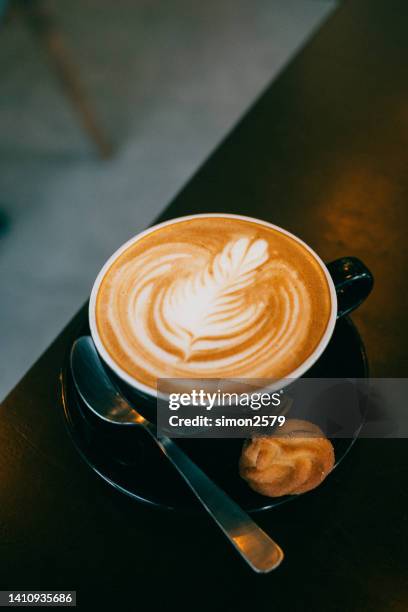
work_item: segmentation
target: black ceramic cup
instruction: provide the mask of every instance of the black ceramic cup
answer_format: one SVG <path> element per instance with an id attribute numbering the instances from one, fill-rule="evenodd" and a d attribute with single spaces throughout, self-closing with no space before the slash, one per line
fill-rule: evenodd
<path id="1" fill-rule="evenodd" d="M 236 218 L 246 220 L 272 228 L 290 237 L 305 247 L 314 257 L 326 276 L 331 296 L 331 314 L 327 328 L 317 347 L 294 372 L 287 375 L 286 380 L 294 380 L 305 374 L 318 359 L 327 346 L 333 333 L 335 325 L 337 319 L 350 313 L 364 301 L 371 291 L 373 286 L 373 276 L 363 262 L 354 257 L 346 257 L 324 264 L 320 258 L 309 246 L 296 236 L 279 227 L 264 221 L 238 215 L 222 214 L 204 214 L 174 219 L 152 227 L 134 237 L 117 250 L 105 264 L 97 277 L 92 290 L 89 308 L 89 319 L 91 334 L 99 354 L 113 379 L 126 397 L 137 405 L 139 410 L 144 413 L 147 418 L 154 419 L 156 414 L 157 390 L 147 387 L 124 371 L 106 350 L 99 335 L 95 311 L 97 293 L 101 283 L 107 271 L 113 263 L 124 251 L 141 238 L 163 226 L 198 217 Z"/>

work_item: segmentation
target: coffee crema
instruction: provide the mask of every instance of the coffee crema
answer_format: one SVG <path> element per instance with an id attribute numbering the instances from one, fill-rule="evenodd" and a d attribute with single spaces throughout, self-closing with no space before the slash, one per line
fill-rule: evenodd
<path id="1" fill-rule="evenodd" d="M 274 228 L 242 218 L 218 217 L 195 217 L 159 227 L 134 242 L 115 259 L 104 275 L 96 296 L 95 315 L 98 334 L 104 347 L 115 363 L 138 382 L 155 390 L 157 378 L 284 378 L 291 374 L 313 353 L 326 331 L 331 313 L 330 289 L 324 272 L 312 253 L 296 240 Z"/>

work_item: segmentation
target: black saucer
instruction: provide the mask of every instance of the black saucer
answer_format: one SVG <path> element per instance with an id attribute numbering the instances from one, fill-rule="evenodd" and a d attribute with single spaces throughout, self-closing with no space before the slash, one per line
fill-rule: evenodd
<path id="1" fill-rule="evenodd" d="M 66 424 L 73 440 L 82 457 L 97 474 L 116 489 L 140 502 L 167 509 L 194 510 L 199 509 L 199 504 L 184 482 L 148 435 L 142 430 L 132 429 L 95 422 L 78 396 L 74 387 L 69 367 L 68 354 L 62 372 L 62 397 Z M 247 511 L 255 512 L 269 509 L 300 496 L 290 496 L 274 499 L 265 497 L 253 492 L 238 475 L 238 462 L 243 440 L 235 439 L 194 439 L 177 441 L 198 465 L 236 501 Z M 347 317 L 339 320 L 329 345 L 318 361 L 308 373 L 308 377 L 325 378 L 362 378 L 368 376 L 367 358 L 361 339 L 352 321 Z M 354 443 L 355 439 L 333 439 L 337 466 Z M 89 328 L 84 325 L 77 337 L 89 334 Z"/>

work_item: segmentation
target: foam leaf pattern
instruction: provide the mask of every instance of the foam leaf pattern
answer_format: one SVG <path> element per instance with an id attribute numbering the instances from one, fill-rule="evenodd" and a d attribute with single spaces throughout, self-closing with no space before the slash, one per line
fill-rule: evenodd
<path id="1" fill-rule="evenodd" d="M 204 268 L 191 273 L 186 277 L 178 279 L 165 289 L 159 299 L 161 318 L 164 323 L 162 331 L 171 343 L 177 345 L 182 349 L 184 361 L 191 360 L 197 352 L 210 349 L 216 350 L 218 345 L 227 346 L 228 342 L 233 343 L 236 336 L 240 338 L 253 328 L 265 314 L 265 302 L 251 293 L 257 273 L 262 265 L 268 260 L 268 246 L 266 241 L 262 239 L 252 240 L 247 237 L 241 237 L 226 244 L 222 251 L 213 257 Z"/>

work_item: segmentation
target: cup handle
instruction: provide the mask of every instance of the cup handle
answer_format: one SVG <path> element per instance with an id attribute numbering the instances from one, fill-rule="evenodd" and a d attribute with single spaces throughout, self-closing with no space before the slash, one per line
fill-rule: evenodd
<path id="1" fill-rule="evenodd" d="M 337 319 L 348 314 L 355 309 L 367 298 L 373 287 L 374 279 L 371 273 L 361 260 L 355 257 L 344 257 L 326 264 L 335 286 L 338 303 Z"/>

